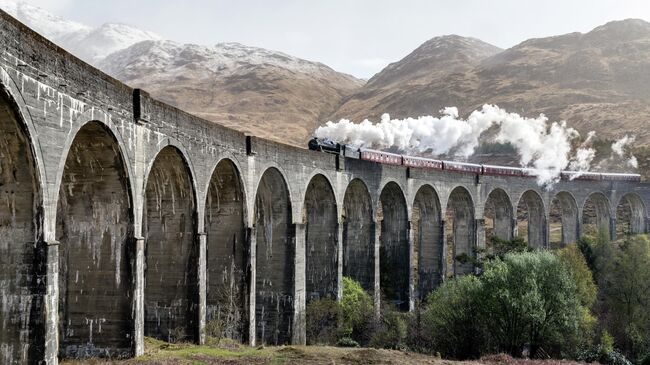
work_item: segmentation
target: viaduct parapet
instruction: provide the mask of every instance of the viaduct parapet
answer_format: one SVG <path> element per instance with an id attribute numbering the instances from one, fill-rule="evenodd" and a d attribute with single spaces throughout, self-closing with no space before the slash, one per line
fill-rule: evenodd
<path id="1" fill-rule="evenodd" d="M 305 306 L 311 299 L 340 297 L 342 276 L 352 276 L 374 295 L 376 308 L 385 300 L 406 311 L 448 277 L 474 271 L 453 258 L 463 253 L 473 256 L 491 234 L 508 239 L 520 233 L 534 247 L 542 248 L 574 242 L 582 233 L 597 226 L 612 235 L 647 231 L 649 184 L 618 181 L 561 181 L 550 192 L 539 188 L 532 178 L 487 176 L 382 165 L 284 145 L 244 134 L 206 121 L 169 106 L 123 84 L 75 58 L 1 11 L 0 16 L 0 364 L 57 363 L 59 359 L 95 356 L 129 357 L 143 354 L 144 337 L 202 342 L 215 320 L 225 323 L 228 336 L 253 344 L 305 343 Z"/>

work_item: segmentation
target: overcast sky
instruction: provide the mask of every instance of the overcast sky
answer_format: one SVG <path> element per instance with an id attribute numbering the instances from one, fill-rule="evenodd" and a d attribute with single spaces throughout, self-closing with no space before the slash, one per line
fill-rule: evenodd
<path id="1" fill-rule="evenodd" d="M 277 50 L 306 59 L 325 63 L 335 69 L 367 79 L 389 63 L 399 60 L 426 40 L 439 35 L 456 34 L 475 37 L 503 48 L 512 46 L 528 38 L 562 34 L 575 31 L 585 32 L 608 21 L 629 18 L 650 19 L 650 0 L 401 0 L 146 0 L 33 0 L 28 2 L 42 7 L 60 16 L 95 26 L 107 22 L 121 22 L 156 32 L 165 38 L 186 43 L 211 44 L 222 42 L 234 42 Z"/>

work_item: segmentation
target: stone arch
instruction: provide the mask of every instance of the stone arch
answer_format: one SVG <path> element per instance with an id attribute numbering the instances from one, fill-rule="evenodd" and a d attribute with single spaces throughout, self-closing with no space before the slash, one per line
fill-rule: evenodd
<path id="1" fill-rule="evenodd" d="M 611 230 L 610 224 L 611 220 L 611 212 L 609 199 L 602 192 L 594 192 L 589 195 L 585 201 L 582 208 L 582 234 L 597 234 L 602 230 L 607 236 L 609 239 Z"/>
<path id="2" fill-rule="evenodd" d="M 0 285 L 0 293 L 3 303 L 0 307 L 0 362 L 21 364 L 36 363 L 43 359 L 45 349 L 43 336 L 45 325 L 42 305 L 46 291 L 43 278 L 46 274 L 43 241 L 43 206 L 42 171 L 40 163 L 40 153 L 33 135 L 33 126 L 21 109 L 21 104 L 5 81 L 0 92 L 0 202 Z M 1 70 L 5 79 L 6 72 Z"/>
<path id="3" fill-rule="evenodd" d="M 214 168 L 207 191 L 204 219 L 206 238 L 207 263 L 206 268 L 206 322 L 219 321 L 224 325 L 223 336 L 243 342 L 248 341 L 248 324 L 250 281 L 250 270 L 248 263 L 250 248 L 247 242 L 246 229 L 246 212 L 245 195 L 239 170 L 231 159 L 222 159 Z"/>
<path id="4" fill-rule="evenodd" d="M 517 230 L 518 236 L 523 238 L 527 242 L 529 247 L 538 249 L 546 247 L 546 216 L 544 203 L 539 193 L 533 190 L 526 190 L 521 196 L 517 205 Z"/>
<path id="5" fill-rule="evenodd" d="M 382 298 L 399 309 L 405 311 L 409 309 L 409 271 L 408 208 L 402 190 L 396 182 L 388 182 L 381 191 L 377 212 L 377 222 L 381 223 L 380 246 L 380 285 Z"/>
<path id="6" fill-rule="evenodd" d="M 549 241 L 552 247 L 557 247 L 566 245 L 573 242 L 577 241 L 578 237 L 579 222 L 578 207 L 575 199 L 571 193 L 565 191 L 561 191 L 556 194 L 551 201 L 549 216 Z"/>
<path id="7" fill-rule="evenodd" d="M 132 353 L 133 340 L 132 307 L 132 278 L 128 245 L 133 239 L 132 201 L 126 165 L 115 135 L 101 122 L 89 122 L 79 129 L 69 147 L 62 174 L 57 210 L 57 239 L 61 244 L 59 250 L 59 306 L 60 328 L 59 354 L 63 357 L 81 358 L 91 356 L 126 357 Z"/>
<path id="8" fill-rule="evenodd" d="M 364 290 L 374 293 L 374 271 L 375 261 L 374 256 L 375 226 L 373 218 L 373 207 L 370 194 L 365 183 L 359 179 L 354 179 L 347 186 L 344 198 L 342 217 L 343 227 L 343 276 L 349 277 L 360 283 Z"/>
<path id="9" fill-rule="evenodd" d="M 514 222 L 513 206 L 509 196 L 502 188 L 495 188 L 489 193 L 484 205 L 484 212 L 486 239 L 486 243 L 489 243 L 492 236 L 505 240 L 511 240 L 513 235 L 513 220 Z"/>
<path id="10" fill-rule="evenodd" d="M 475 232 L 474 204 L 470 192 L 464 187 L 458 186 L 452 190 L 448 199 L 445 218 L 446 254 L 445 258 L 446 276 L 455 276 L 472 273 L 473 271 L 473 265 L 462 258 L 464 256 L 475 257 L 476 253 L 475 246 L 476 237 Z"/>
<path id="11" fill-rule="evenodd" d="M 328 298 L 335 299 L 338 291 L 338 219 L 337 206 L 334 192 L 328 180 L 324 175 L 318 174 L 311 179 L 306 190 L 303 211 L 303 223 L 305 223 L 306 286 L 307 294 L 307 303 L 314 299 Z"/>
<path id="12" fill-rule="evenodd" d="M 443 250 L 440 201 L 437 193 L 433 187 L 429 185 L 423 185 L 418 190 L 415 196 L 411 217 L 411 222 L 414 251 L 414 265 L 417 269 L 416 281 L 415 286 L 418 291 L 418 297 L 421 301 L 425 300 L 427 295 L 441 284 L 442 279 L 443 257 Z"/>
<path id="13" fill-rule="evenodd" d="M 285 178 L 277 168 L 270 167 L 266 170 L 262 176 L 258 185 L 255 202 L 256 260 L 256 329 L 257 343 L 276 345 L 290 343 L 292 336 L 292 328 L 294 305 L 294 290 L 295 250 L 290 197 Z"/>
<path id="14" fill-rule="evenodd" d="M 627 193 L 620 199 L 616 209 L 616 230 L 617 236 L 623 235 L 644 233 L 646 229 L 646 210 L 644 202 L 638 194 L 634 193 Z"/>
<path id="15" fill-rule="evenodd" d="M 177 147 L 168 145 L 160 150 L 153 162 L 146 178 L 144 208 L 143 231 L 145 242 L 145 288 L 144 292 L 145 308 L 145 335 L 168 341 L 192 341 L 198 339 L 198 251 L 196 243 L 196 229 L 197 225 L 195 189 L 190 168 L 184 155 Z"/>

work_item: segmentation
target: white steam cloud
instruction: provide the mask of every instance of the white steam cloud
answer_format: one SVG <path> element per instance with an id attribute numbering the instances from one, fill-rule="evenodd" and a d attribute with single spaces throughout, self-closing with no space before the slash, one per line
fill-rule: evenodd
<path id="1" fill-rule="evenodd" d="M 429 153 L 434 156 L 445 154 L 463 158 L 471 156 L 479 145 L 479 137 L 489 129 L 495 132 L 494 141 L 512 144 L 518 152 L 521 166 L 536 169 L 538 184 L 548 186 L 558 181 L 562 170 L 568 168 L 578 171 L 588 171 L 595 157 L 596 151 L 590 145 L 595 134 L 591 131 L 582 144 L 576 146 L 580 136 L 576 130 L 567 126 L 564 121 L 550 123 L 544 115 L 534 118 L 527 118 L 492 105 L 485 104 L 480 110 L 475 110 L 465 119 L 459 118 L 458 108 L 448 107 L 440 111 L 440 117 L 422 116 L 417 118 L 393 119 L 387 114 L 382 115 L 381 120 L 377 123 L 366 120 L 356 124 L 344 118 L 337 122 L 329 121 L 314 132 L 317 138 L 327 138 L 337 142 L 363 147 L 382 149 L 397 149 L 409 154 L 418 154 Z M 612 145 L 612 154 L 620 158 L 627 157 L 629 167 L 635 167 L 636 161 L 627 150 L 633 139 L 626 136 Z"/>

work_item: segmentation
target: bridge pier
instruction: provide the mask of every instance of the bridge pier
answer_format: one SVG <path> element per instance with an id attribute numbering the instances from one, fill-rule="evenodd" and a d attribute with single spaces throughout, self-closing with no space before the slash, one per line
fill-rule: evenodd
<path id="1" fill-rule="evenodd" d="M 134 283 L 134 350 L 135 356 L 140 356 L 144 354 L 144 331 L 145 313 L 144 300 L 145 272 L 145 237 L 136 237 L 135 242 Z"/>
<path id="2" fill-rule="evenodd" d="M 440 221 L 440 238 L 442 246 L 441 264 L 440 277 L 440 284 L 444 283 L 448 275 L 448 255 L 449 255 L 447 242 L 448 238 L 446 227 L 446 219 L 442 218 Z"/>
<path id="3" fill-rule="evenodd" d="M 249 296 L 249 329 L 248 333 L 250 346 L 257 346 L 257 338 L 256 307 L 256 292 L 257 272 L 256 268 L 257 244 L 257 228 L 253 226 L 248 228 L 247 229 L 247 233 L 249 252 L 249 257 L 248 261 L 250 273 Z"/>
<path id="4" fill-rule="evenodd" d="M 198 343 L 202 345 L 206 343 L 206 319 L 207 297 L 207 233 L 203 232 L 199 232 L 198 235 L 199 240 L 197 273 L 198 281 L 198 318 Z"/>
<path id="5" fill-rule="evenodd" d="M 416 276 L 418 273 L 418 269 L 416 265 L 415 255 L 414 238 L 414 233 L 413 224 L 411 221 L 407 221 L 408 260 L 408 286 L 409 284 L 408 294 L 409 302 L 408 307 L 408 311 L 411 312 L 415 310 L 415 306 L 417 298 L 417 292 L 415 287 L 415 283 L 417 282 Z"/>
<path id="6" fill-rule="evenodd" d="M 306 272 L 306 242 L 305 225 L 301 223 L 293 223 L 293 229 L 294 233 L 293 235 L 295 247 L 294 264 L 294 282 L 293 309 L 294 307 L 292 330 L 292 344 L 297 345 L 306 345 L 306 280 L 305 276 Z"/>
<path id="7" fill-rule="evenodd" d="M 44 312 L 45 328 L 44 339 L 45 343 L 44 360 L 47 365 L 58 365 L 59 339 L 59 247 L 60 243 L 55 240 L 45 241 L 46 257 L 46 269 L 47 281 Z"/>

